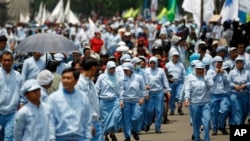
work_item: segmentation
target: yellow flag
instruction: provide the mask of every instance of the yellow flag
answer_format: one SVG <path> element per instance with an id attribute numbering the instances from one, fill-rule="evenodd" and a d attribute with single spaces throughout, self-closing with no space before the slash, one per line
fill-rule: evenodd
<path id="1" fill-rule="evenodd" d="M 138 14 L 140 9 L 138 7 L 137 9 L 133 11 L 132 16 L 132 17 L 136 17 Z"/>
<path id="2" fill-rule="evenodd" d="M 159 15 L 157 17 L 158 20 L 162 19 L 162 17 L 167 15 L 167 9 L 164 7 L 161 11 Z"/>
<path id="3" fill-rule="evenodd" d="M 127 18 L 132 17 L 132 15 L 134 11 L 134 10 L 135 9 L 131 8 L 124 14 L 123 18 Z"/>

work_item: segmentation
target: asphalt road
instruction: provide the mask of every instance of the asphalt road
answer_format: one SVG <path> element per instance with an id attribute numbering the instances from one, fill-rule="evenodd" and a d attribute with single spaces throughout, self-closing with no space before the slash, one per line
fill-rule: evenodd
<path id="1" fill-rule="evenodd" d="M 151 126 L 149 132 L 146 132 L 142 131 L 140 137 L 140 141 L 193 141 L 191 140 L 192 130 L 192 126 L 190 126 L 189 113 L 188 108 L 185 108 L 184 106 L 183 110 L 185 114 L 186 115 L 178 115 L 177 111 L 175 114 L 176 115 L 169 116 L 170 122 L 171 123 L 166 124 L 162 124 L 161 131 L 163 132 L 160 134 L 156 134 L 154 129 L 154 125 Z M 210 131 L 210 140 L 213 141 L 229 141 L 229 136 L 231 135 L 222 135 L 222 134 L 219 130 L 217 136 L 211 136 L 211 129 Z M 123 133 L 116 133 L 116 135 L 118 139 L 118 141 L 122 141 L 124 140 L 124 136 Z M 200 136 L 202 140 L 203 139 L 203 135 L 202 132 Z M 228 125 L 226 128 L 230 133 Z M 134 141 L 133 137 L 131 137 L 131 141 Z"/>

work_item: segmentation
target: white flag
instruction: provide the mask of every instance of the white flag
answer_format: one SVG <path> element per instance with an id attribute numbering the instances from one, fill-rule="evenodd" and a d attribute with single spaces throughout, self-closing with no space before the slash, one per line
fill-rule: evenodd
<path id="1" fill-rule="evenodd" d="M 41 2 L 39 8 L 38 14 L 35 19 L 37 23 L 40 23 L 42 17 L 43 3 L 44 2 Z"/>
<path id="2" fill-rule="evenodd" d="M 68 23 L 76 24 L 80 24 L 80 22 L 76 15 L 70 10 L 69 9 L 68 21 L 67 19 Z"/>
<path id="3" fill-rule="evenodd" d="M 57 19 L 57 23 L 63 21 L 61 20 L 65 18 L 63 17 L 64 15 L 63 7 L 64 9 L 63 4 L 63 0 L 60 0 L 52 12 L 51 17 L 51 18 L 53 21 Z"/>
<path id="4" fill-rule="evenodd" d="M 249 13 L 250 13 L 250 0 L 239 0 L 239 9 L 244 12 Z"/>
<path id="5" fill-rule="evenodd" d="M 189 12 L 193 14 L 193 18 L 195 23 L 197 24 L 197 25 L 199 29 L 201 22 L 200 24 L 201 20 L 200 22 L 201 14 L 201 0 L 184 0 L 183 5 L 182 3 L 182 8 L 187 12 Z M 204 0 L 203 11 L 203 22 L 204 20 L 207 24 L 213 15 L 213 12 L 215 8 L 214 3 L 214 1 L 212 0 Z"/>
<path id="6" fill-rule="evenodd" d="M 64 13 L 65 17 L 65 20 L 68 21 L 68 17 L 70 13 L 70 0 L 68 0 L 66 5 Z"/>
<path id="7" fill-rule="evenodd" d="M 225 0 L 225 1 L 220 14 L 221 14 L 222 18 L 222 23 L 227 20 L 233 20 L 237 18 L 238 18 L 239 2 L 239 0 Z"/>

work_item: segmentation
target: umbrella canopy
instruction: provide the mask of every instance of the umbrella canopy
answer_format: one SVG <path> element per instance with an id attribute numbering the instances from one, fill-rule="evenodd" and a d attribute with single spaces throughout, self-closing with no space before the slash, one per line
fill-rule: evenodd
<path id="1" fill-rule="evenodd" d="M 30 36 L 22 41 L 21 42 L 17 47 L 16 46 L 15 52 L 40 52 L 49 53 L 58 52 L 65 53 L 70 51 L 77 50 L 77 48 L 72 41 L 65 37 L 64 36 L 52 33 L 41 33 L 34 35 Z"/>

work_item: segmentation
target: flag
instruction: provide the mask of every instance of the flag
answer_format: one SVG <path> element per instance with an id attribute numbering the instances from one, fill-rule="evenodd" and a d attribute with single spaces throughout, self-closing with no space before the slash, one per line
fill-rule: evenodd
<path id="1" fill-rule="evenodd" d="M 239 2 L 239 0 L 225 0 L 225 1 L 222 8 L 221 13 L 220 13 L 222 17 L 222 23 L 227 20 L 233 20 L 237 18 L 238 18 Z"/>
<path id="2" fill-rule="evenodd" d="M 164 7 L 161 11 L 159 15 L 157 17 L 158 20 L 160 20 L 165 16 L 167 15 L 167 8 Z"/>
<path id="3" fill-rule="evenodd" d="M 77 17 L 70 8 L 69 13 L 68 20 L 66 20 L 70 23 L 75 24 L 80 24 L 80 21 Z"/>
<path id="4" fill-rule="evenodd" d="M 67 20 L 69 19 L 67 19 L 69 14 L 71 13 L 69 13 L 70 11 L 70 5 L 71 1 L 69 0 L 68 0 L 66 5 L 64 13 L 66 21 Z"/>
<path id="5" fill-rule="evenodd" d="M 167 0 L 167 8 L 168 10 L 167 15 L 167 19 L 172 22 L 175 18 L 176 6 L 176 0 Z"/>
<path id="6" fill-rule="evenodd" d="M 250 13 L 250 0 L 239 0 L 239 10 L 246 13 Z"/>
<path id="7" fill-rule="evenodd" d="M 41 1 L 39 8 L 38 14 L 35 19 L 36 22 L 39 23 L 40 23 L 42 16 L 43 5 L 43 1 Z"/>
<path id="8" fill-rule="evenodd" d="M 136 17 L 138 14 L 140 9 L 138 7 L 137 9 L 133 11 L 132 16 L 132 17 Z"/>
<path id="9" fill-rule="evenodd" d="M 51 18 L 54 22 L 56 19 L 57 23 L 59 22 L 62 22 L 64 18 L 63 19 L 64 15 L 63 7 L 64 9 L 63 4 L 63 0 L 60 0 L 56 6 L 53 10 L 51 16 Z"/>
<path id="10" fill-rule="evenodd" d="M 246 21 L 246 22 L 250 22 L 250 14 L 247 14 Z"/>
<path id="11" fill-rule="evenodd" d="M 184 0 L 183 5 L 182 3 L 182 7 L 185 11 L 193 14 L 193 18 L 195 23 L 197 24 L 198 28 L 200 28 L 201 23 L 200 18 L 201 20 L 201 0 Z M 214 3 L 214 1 L 212 0 L 204 0 L 203 11 L 203 22 L 204 20 L 207 24 L 213 15 L 213 12 L 215 8 Z"/>
<path id="12" fill-rule="evenodd" d="M 151 19 L 154 20 L 156 19 L 156 12 L 158 8 L 158 0 L 151 0 L 150 11 L 151 15 Z"/>
<path id="13" fill-rule="evenodd" d="M 127 18 L 132 17 L 133 12 L 134 12 L 133 8 L 130 8 L 129 10 L 124 13 L 123 18 Z"/>
<path id="14" fill-rule="evenodd" d="M 241 23 L 246 23 L 247 17 L 247 16 L 246 12 L 239 10 L 238 16 L 240 20 Z"/>

